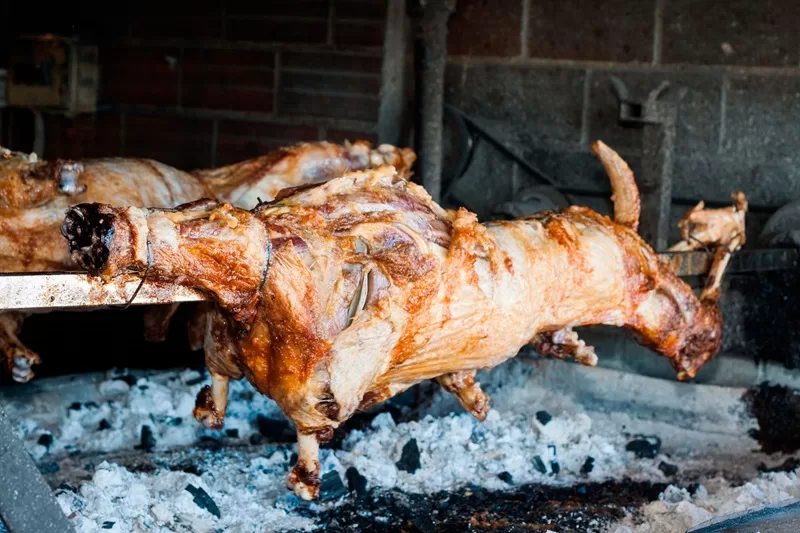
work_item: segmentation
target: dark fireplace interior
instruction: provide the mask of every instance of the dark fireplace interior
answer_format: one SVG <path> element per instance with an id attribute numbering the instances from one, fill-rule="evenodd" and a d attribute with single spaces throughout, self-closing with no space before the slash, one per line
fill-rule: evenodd
<path id="1" fill-rule="evenodd" d="M 707 208 L 728 207 L 734 190 L 747 194 L 746 242 L 724 279 L 720 306 L 724 321 L 722 349 L 689 383 L 678 383 L 671 365 L 615 327 L 577 328 L 599 356 L 598 369 L 546 360 L 528 346 L 489 383 L 504 421 L 517 416 L 581 459 L 540 455 L 518 459 L 532 465 L 517 483 L 507 469 L 496 472 L 476 458 L 474 478 L 437 485 L 425 468 L 444 468 L 419 435 L 428 415 L 440 422 L 464 411 L 427 382 L 346 423 L 327 446 L 337 477 L 322 478 L 324 504 L 314 507 L 280 493 L 264 496 L 279 532 L 320 526 L 333 531 L 521 531 L 723 531 L 694 528 L 712 517 L 785 501 L 766 485 L 757 485 L 766 496 L 712 512 L 703 498 L 734 499 L 741 488 L 771 475 L 784 476 L 785 495 L 800 499 L 797 476 L 800 423 L 800 278 L 796 261 L 800 239 L 800 3 L 795 1 L 743 2 L 672 0 L 306 0 L 143 2 L 10 3 L 0 18 L 0 146 L 42 159 L 149 158 L 185 171 L 223 167 L 299 143 L 366 141 L 416 149 L 412 178 L 446 208 L 466 208 L 483 221 L 513 218 L 576 204 L 613 215 L 609 178 L 590 146 L 599 138 L 621 155 L 634 171 L 642 197 L 642 236 L 659 253 L 682 238 L 677 222 L 701 200 Z M 111 414 L 85 415 L 86 405 L 107 406 L 87 391 L 114 380 L 159 390 L 185 386 L 194 394 L 208 377 L 202 351 L 189 348 L 187 324 L 196 304 L 181 305 L 163 342 L 147 342 L 142 335 L 145 308 L 60 310 L 29 315 L 19 331 L 19 341 L 42 357 L 31 383 L 19 383 L 0 370 L 0 404 L 24 441 L 39 442 L 34 461 L 78 531 L 163 527 L 162 531 L 244 531 L 253 524 L 224 521 L 237 512 L 231 497 L 192 493 L 196 505 L 214 517 L 180 520 L 182 508 L 162 493 L 149 484 L 152 519 L 102 518 L 97 470 L 106 459 L 120 480 L 164 471 L 202 477 L 228 447 L 240 463 L 253 465 L 263 450 L 293 459 L 294 431 L 279 410 L 235 412 L 229 431 L 186 434 L 149 428 L 170 424 L 152 414 L 149 426 L 129 416 L 137 451 L 99 446 L 80 435 L 58 454 L 39 435 L 68 440 L 66 426 L 49 420 L 49 431 L 26 402 L 43 410 L 73 394 L 81 424 L 112 424 Z M 394 454 L 398 484 L 375 484 L 380 475 L 353 459 L 361 448 L 347 432 L 416 436 Z M 639 469 L 597 456 L 601 443 L 578 447 L 584 412 L 601 413 L 592 424 L 621 424 L 621 455 L 654 463 Z M 27 533 L 27 529 L 0 491 L 0 532 Z M 688 258 L 679 257 L 683 279 L 699 293 L 706 277 Z M 738 434 L 753 452 L 741 457 L 724 449 Z M 769 520 L 777 532 L 796 510 L 789 505 Z M 564 427 L 555 437 L 545 431 L 552 414 Z M 254 396 L 243 385 L 232 393 L 243 405 Z M 591 476 L 594 457 L 609 473 L 604 479 Z M 725 489 L 708 489 L 715 474 L 727 479 Z M 484 446 L 482 429 L 470 436 L 475 446 Z M 132 395 L 118 405 L 135 413 Z M 578 476 L 558 485 L 559 471 Z M 679 501 L 699 511 L 680 515 Z M 618 435 L 600 432 L 610 448 Z"/>

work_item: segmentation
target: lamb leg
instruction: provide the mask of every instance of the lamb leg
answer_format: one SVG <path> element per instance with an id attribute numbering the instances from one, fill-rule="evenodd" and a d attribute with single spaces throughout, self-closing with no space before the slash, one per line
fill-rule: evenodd
<path id="1" fill-rule="evenodd" d="M 212 385 L 203 387 L 197 397 L 195 406 L 193 413 L 194 418 L 210 429 L 220 429 L 223 427 L 228 398 L 228 392 L 229 378 L 223 375 L 211 372 L 212 381 Z"/>
<path id="2" fill-rule="evenodd" d="M 447 374 L 437 377 L 436 381 L 457 398 L 464 408 L 478 420 L 484 421 L 490 410 L 490 398 L 481 388 L 479 383 L 474 380 L 476 371 L 466 371 Z"/>
<path id="3" fill-rule="evenodd" d="M 319 443 L 316 433 L 306 433 L 298 430 L 297 434 L 298 450 L 298 460 L 288 477 L 287 484 L 299 497 L 305 500 L 315 499 L 319 496 L 320 482 Z"/>

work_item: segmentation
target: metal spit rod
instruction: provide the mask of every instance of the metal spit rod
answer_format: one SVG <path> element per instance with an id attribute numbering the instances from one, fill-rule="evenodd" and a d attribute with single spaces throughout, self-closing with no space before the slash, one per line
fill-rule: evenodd
<path id="1" fill-rule="evenodd" d="M 116 278 L 105 284 L 85 273 L 69 272 L 49 273 L 16 273 L 0 274 L 0 310 L 33 311 L 44 309 L 52 310 L 78 308 L 105 307 L 132 305 L 144 305 L 207 301 L 208 296 L 199 291 L 176 285 L 147 281 L 143 282 L 135 276 Z M 760 272 L 786 269 L 797 267 L 798 251 L 789 247 L 769 249 L 743 250 L 733 255 L 726 273 Z M 676 276 L 694 276 L 706 274 L 712 262 L 713 253 L 704 251 L 689 252 L 666 252 L 658 255 L 668 264 Z"/>

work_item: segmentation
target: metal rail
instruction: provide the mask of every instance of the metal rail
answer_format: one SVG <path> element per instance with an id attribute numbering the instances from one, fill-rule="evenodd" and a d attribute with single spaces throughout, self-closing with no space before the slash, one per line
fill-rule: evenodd
<path id="1" fill-rule="evenodd" d="M 116 278 L 105 284 L 97 278 L 78 272 L 58 272 L 54 273 L 20 273 L 0 274 L 0 310 L 31 311 L 46 309 L 51 310 L 96 307 L 113 307 L 131 305 L 146 305 L 204 301 L 210 298 L 202 292 L 175 285 L 141 280 L 132 276 Z M 734 254 L 727 269 L 728 273 L 760 272 L 796 268 L 798 260 L 798 250 L 791 248 L 742 250 Z M 677 276 L 694 276 L 706 274 L 713 259 L 713 253 L 704 251 L 688 252 L 667 252 L 659 254 L 660 258 L 668 263 Z"/>

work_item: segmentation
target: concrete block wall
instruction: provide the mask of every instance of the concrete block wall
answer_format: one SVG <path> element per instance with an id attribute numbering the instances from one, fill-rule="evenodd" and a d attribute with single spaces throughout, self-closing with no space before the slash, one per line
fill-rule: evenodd
<path id="1" fill-rule="evenodd" d="M 800 197 L 800 33 L 800 3 L 793 0 L 761 2 L 710 0 L 601 0 L 593 3 L 577 0 L 461 0 L 449 24 L 449 58 L 446 85 L 446 101 L 466 111 L 518 153 L 565 185 L 597 190 L 607 190 L 607 178 L 589 151 L 592 140 L 602 139 L 627 158 L 636 172 L 640 165 L 642 132 L 616 125 L 617 106 L 608 78 L 615 74 L 627 84 L 633 97 L 643 99 L 664 80 L 672 84 L 665 97 L 678 105 L 678 123 L 673 194 L 684 198 L 726 201 L 731 190 L 744 189 L 756 210 L 768 211 Z M 474 166 L 484 170 L 468 174 L 462 197 L 485 215 L 490 204 L 507 200 L 530 179 L 518 170 L 503 164 L 488 172 L 499 156 L 490 154 Z M 674 206 L 675 219 L 683 214 L 689 205 Z M 753 221 L 756 227 L 767 215 L 754 214 Z"/>
<path id="2" fill-rule="evenodd" d="M 386 3 L 379 0 L 273 0 L 260 2 L 241 0 L 213 0 L 161 2 L 149 0 L 132 3 L 68 6 L 36 17 L 34 6 L 12 5 L 12 15 L 0 23 L 0 69 L 11 38 L 19 33 L 76 33 L 99 44 L 101 68 L 101 113 L 73 119 L 48 114 L 45 157 L 147 156 L 184 169 L 221 165 L 256 156 L 278 146 L 300 141 L 327 139 L 339 141 L 360 138 L 376 141 Z M 0 142 L 10 142 L 18 149 L 31 149 L 32 129 L 30 114 L 24 110 L 5 110 Z"/>

